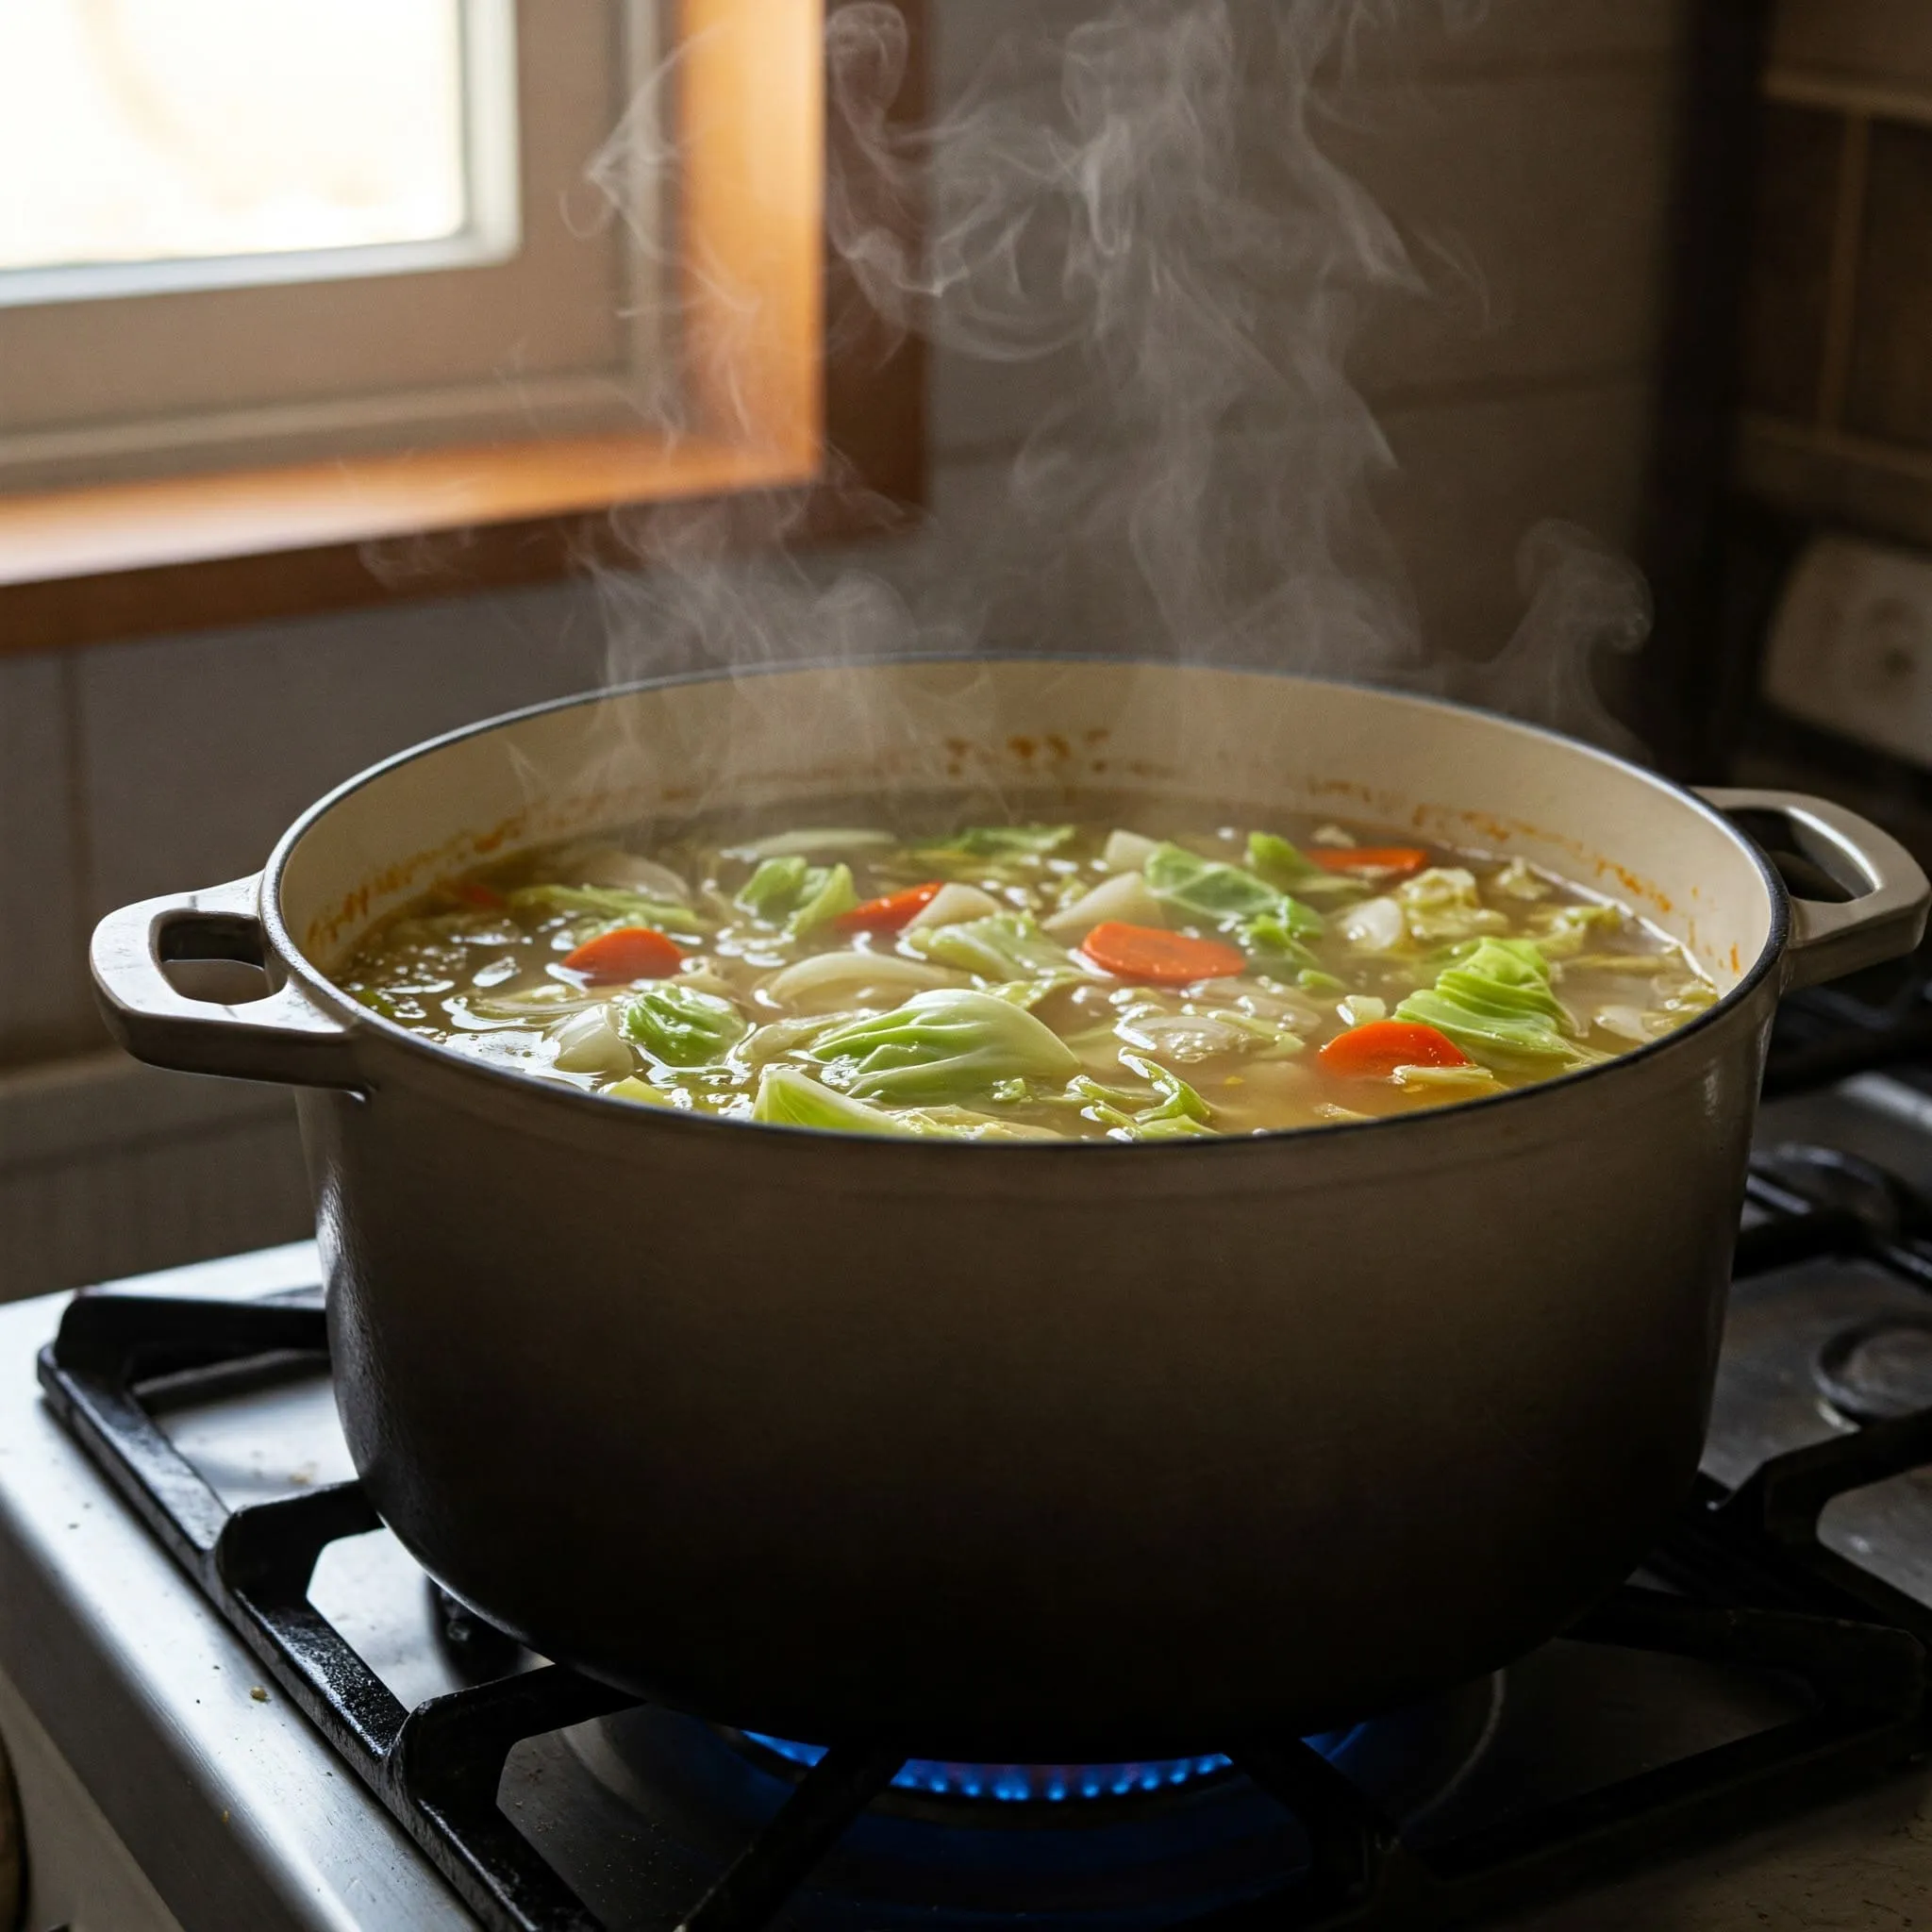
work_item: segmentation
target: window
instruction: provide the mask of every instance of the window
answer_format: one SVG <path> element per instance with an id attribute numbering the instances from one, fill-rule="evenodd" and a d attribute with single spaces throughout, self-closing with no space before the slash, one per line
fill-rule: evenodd
<path id="1" fill-rule="evenodd" d="M 517 247 L 513 21 L 502 2 L 465 9 L 458 0 L 333 0 L 327 7 L 267 0 L 17 0 L 0 8 L 0 306 L 378 273 L 508 258 Z"/>
<path id="2" fill-rule="evenodd" d="M 660 55 L 654 0 L 0 0 L 0 490 L 614 425 L 630 418 L 656 362 L 652 183 L 635 182 L 625 221 L 615 220 L 585 174 Z"/>
<path id="3" fill-rule="evenodd" d="M 528 580 L 636 554 L 611 508 L 785 488 L 800 536 L 879 534 L 924 500 L 924 365 L 919 341 L 880 325 L 826 243 L 825 19 L 824 0 L 0 0 L 0 63 L 28 45 L 88 128 L 39 112 L 20 175 L 0 163 L 0 651 L 30 651 Z M 206 102 L 225 86 L 239 103 L 232 145 L 169 151 L 160 103 Z M 909 59 L 889 118 L 909 125 L 923 113 L 923 0 L 898 0 Z M 386 140 L 338 141 L 331 103 L 371 117 L 392 87 L 422 109 Z M 261 52 L 258 21 L 297 14 L 301 59 Z M 78 173 L 111 184 L 113 208 L 79 220 Z M 142 36 L 159 18 L 180 44 L 144 56 Z M 206 72 L 169 64 L 198 43 Z M 0 114 L 21 92 L 0 75 Z"/>

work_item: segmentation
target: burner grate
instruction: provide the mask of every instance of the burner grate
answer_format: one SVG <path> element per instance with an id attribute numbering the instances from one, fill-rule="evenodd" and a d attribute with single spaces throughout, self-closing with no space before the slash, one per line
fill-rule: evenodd
<path id="1" fill-rule="evenodd" d="M 1817 1516 L 1834 1494 L 1932 1459 L 1932 1410 L 1777 1459 L 1732 1495 L 1703 1493 L 1658 1559 L 1659 1573 L 1697 1587 L 1695 1598 L 1626 1588 L 1566 1634 L 1578 1641 L 1781 1672 L 1808 1689 L 1810 1708 L 1775 1727 L 1417 1852 L 1404 1845 L 1395 1824 L 1319 1751 L 1294 1739 L 1233 1752 L 1233 1769 L 1300 1822 L 1309 1855 L 1262 1897 L 1195 1919 L 1201 1928 L 1377 1928 L 1463 1922 L 1523 1905 L 1826 1797 L 1925 1748 L 1925 1657 L 1932 1615 L 1820 1545 Z M 603 1932 L 603 1924 L 502 1811 L 497 1797 L 509 1754 L 518 1743 L 625 1709 L 634 1701 L 556 1664 L 496 1678 L 407 1709 L 308 1599 L 310 1575 L 329 1542 L 380 1526 L 356 1482 L 230 1511 L 158 1427 L 148 1405 L 154 1391 L 327 1365 L 324 1317 L 315 1296 L 235 1304 L 102 1293 L 76 1296 L 40 1367 L 54 1409 L 288 1693 L 370 1786 L 491 1932 Z M 787 1801 L 676 1923 L 693 1932 L 743 1932 L 774 1923 L 837 1841 L 906 1767 L 902 1751 L 855 1741 L 829 1749 L 804 1772 Z M 1895 1220 L 1820 1201 L 1770 1171 L 1753 1182 L 1758 1217 L 1742 1265 L 1760 1268 L 1840 1244 L 1885 1256 L 1902 1241 Z"/>

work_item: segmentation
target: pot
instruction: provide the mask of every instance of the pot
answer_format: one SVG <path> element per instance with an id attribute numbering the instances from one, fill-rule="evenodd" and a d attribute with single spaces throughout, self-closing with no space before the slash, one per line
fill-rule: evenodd
<path id="1" fill-rule="evenodd" d="M 1404 695 L 1276 675 L 1092 661 L 904 661 L 658 683 L 486 723 L 380 764 L 303 814 L 258 877 L 126 908 L 102 922 L 92 957 L 109 1025 L 145 1061 L 294 1085 L 316 1199 L 340 1413 L 366 1491 L 399 1539 L 454 1595 L 538 1651 L 645 1696 L 740 1727 L 822 1741 L 874 1736 L 940 1757 L 1065 1761 L 1175 1754 L 1333 1728 L 1499 1665 L 1562 1627 L 1625 1577 L 1687 1492 L 1699 1460 L 1766 1037 L 1779 992 L 1909 949 L 1924 929 L 1927 881 L 1892 840 L 1831 804 L 1767 792 L 1690 793 L 1601 752 L 1501 718 Z M 1529 859 L 1624 900 L 1689 946 L 1724 992 L 1695 1023 L 1611 1062 L 1506 1096 L 1392 1120 L 1214 1141 L 1024 1145 L 858 1140 L 645 1110 L 502 1071 L 425 1041 L 357 1006 L 328 975 L 370 924 L 458 869 L 587 830 L 721 806 L 819 821 L 934 788 L 1033 814 L 1102 795 L 1211 796 L 1253 822 L 1311 808 Z M 1857 896 L 1797 902 L 1725 808 L 1768 812 Z M 187 957 L 259 962 L 276 990 L 254 1003 L 217 1008 L 176 992 L 163 966 Z"/>

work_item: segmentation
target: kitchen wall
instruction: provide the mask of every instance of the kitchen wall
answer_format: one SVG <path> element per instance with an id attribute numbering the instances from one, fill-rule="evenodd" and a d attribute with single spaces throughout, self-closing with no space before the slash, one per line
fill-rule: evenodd
<path id="1" fill-rule="evenodd" d="M 595 682 L 604 656 L 595 598 L 582 585 L 0 659 L 0 1298 L 302 1234 L 308 1213 L 288 1099 L 275 1091 L 147 1072 L 108 1050 L 89 1003 L 81 955 L 92 919 L 128 898 L 250 873 L 296 810 L 370 760 L 446 726 Z M 1374 57 L 1334 146 L 1409 231 L 1479 263 L 1483 279 L 1434 309 L 1411 304 L 1370 331 L 1357 362 L 1402 468 L 1381 505 L 1411 573 L 1429 636 L 1479 656 L 1506 638 L 1517 611 L 1513 551 L 1527 524 L 1556 514 L 1627 542 L 1636 526 L 1660 305 L 1664 228 L 1687 0 L 1493 0 L 1481 22 L 1455 33 L 1419 26 Z M 974 514 L 1059 380 L 1052 366 L 973 366 L 941 356 L 933 374 L 934 509 L 941 525 Z M 939 93 L 944 98 L 1007 26 L 1093 11 L 1091 0 L 935 0 Z"/>
<path id="2" fill-rule="evenodd" d="M 1769 69 L 1763 181 L 1743 368 L 1745 411 L 1739 438 L 1739 483 L 1757 499 L 1801 517 L 1859 527 L 1922 546 L 1932 543 L 1932 394 L 1924 348 L 1932 326 L 1932 10 L 1916 0 L 1785 0 L 1778 9 Z"/>

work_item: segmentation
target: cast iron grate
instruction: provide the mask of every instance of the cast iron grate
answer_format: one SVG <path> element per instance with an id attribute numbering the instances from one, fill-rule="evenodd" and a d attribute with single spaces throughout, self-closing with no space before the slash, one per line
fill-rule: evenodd
<path id="1" fill-rule="evenodd" d="M 1734 1492 L 1705 1485 L 1650 1568 L 1685 1594 L 1627 1587 L 1566 1634 L 1581 1641 L 1780 1673 L 1807 1688 L 1810 1707 L 1784 1724 L 1416 1853 L 1348 1778 L 1299 1739 L 1238 1751 L 1237 1768 L 1301 1823 L 1312 1856 L 1265 1898 L 1216 1909 L 1193 1923 L 1221 1932 L 1469 1924 L 1818 1802 L 1927 1749 L 1926 1667 L 1932 1611 L 1824 1546 L 1818 1519 L 1835 1495 L 1932 1463 L 1932 1409 L 1773 1459 Z M 157 1384 L 204 1392 L 283 1360 L 326 1368 L 325 1318 L 314 1295 L 237 1304 L 100 1293 L 76 1296 L 40 1367 L 54 1409 L 282 1687 L 365 1780 L 491 1932 L 601 1932 L 602 1924 L 507 1818 L 497 1796 L 514 1745 L 630 1707 L 632 1699 L 556 1665 L 508 1674 L 407 1709 L 308 1599 L 311 1574 L 328 1543 L 381 1526 L 354 1481 L 231 1511 L 163 1434 L 149 1404 Z M 1825 1255 L 1855 1257 L 1932 1290 L 1932 1219 L 1887 1177 L 1824 1154 L 1763 1164 L 1754 1172 L 1737 1273 L 1748 1275 Z M 901 1765 L 900 1752 L 855 1741 L 830 1750 L 678 1923 L 695 1932 L 733 1932 L 769 1924 Z M 515 1661 L 488 1626 L 470 1632 L 485 1669 Z"/>

